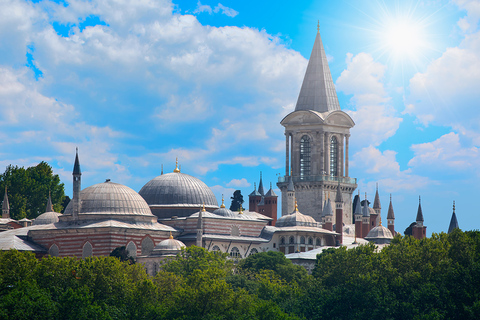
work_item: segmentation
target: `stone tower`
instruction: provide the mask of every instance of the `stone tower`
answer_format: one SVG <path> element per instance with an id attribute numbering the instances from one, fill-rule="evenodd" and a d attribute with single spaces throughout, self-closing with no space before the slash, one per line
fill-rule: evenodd
<path id="1" fill-rule="evenodd" d="M 341 110 L 338 100 L 319 31 L 318 25 L 317 32 L 313 48 L 299 95 L 295 110 L 286 116 L 280 123 L 285 127 L 286 145 L 286 175 L 279 178 L 277 185 L 282 193 L 282 215 L 288 214 L 291 207 L 288 188 L 290 178 L 292 178 L 299 209 L 302 213 L 312 216 L 316 221 L 320 222 L 325 192 L 334 199 L 339 181 L 343 202 L 343 223 L 352 225 L 352 192 L 357 188 L 356 179 L 349 177 L 348 169 L 350 128 L 354 127 L 354 123 L 350 116 Z"/>
<path id="2" fill-rule="evenodd" d="M 73 179 L 73 195 L 72 199 L 73 203 L 73 210 L 72 214 L 74 219 L 77 219 L 80 211 L 81 201 L 80 202 L 81 182 L 81 172 L 78 155 L 78 147 L 76 150 L 76 154 L 73 172 L 72 171 Z"/>

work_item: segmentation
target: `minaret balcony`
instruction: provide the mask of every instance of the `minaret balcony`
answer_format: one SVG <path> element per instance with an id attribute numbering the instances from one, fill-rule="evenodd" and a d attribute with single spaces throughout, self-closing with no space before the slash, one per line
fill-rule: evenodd
<path id="1" fill-rule="evenodd" d="M 337 182 L 349 184 L 354 184 L 358 183 L 356 178 L 346 177 L 334 177 L 326 175 L 303 175 L 301 176 L 292 176 L 293 181 L 294 183 L 299 182 L 321 181 L 332 182 Z M 280 183 L 284 183 L 288 182 L 289 176 L 279 176 L 278 178 L 278 182 Z"/>

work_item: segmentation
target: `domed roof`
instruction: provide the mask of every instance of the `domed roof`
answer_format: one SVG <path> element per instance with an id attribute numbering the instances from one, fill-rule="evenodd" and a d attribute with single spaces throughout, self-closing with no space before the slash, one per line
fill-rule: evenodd
<path id="1" fill-rule="evenodd" d="M 317 227 L 318 225 L 314 218 L 310 216 L 306 215 L 304 215 L 298 211 L 297 204 L 295 207 L 295 211 L 291 214 L 280 217 L 276 222 L 275 226 L 277 227 L 300 226 L 306 226 Z"/>
<path id="2" fill-rule="evenodd" d="M 168 206 L 191 207 L 202 207 L 203 203 L 207 207 L 219 207 L 215 196 L 209 187 L 202 181 L 192 176 L 178 172 L 169 173 L 161 175 L 151 180 L 143 186 L 139 193 L 150 206 Z"/>
<path id="3" fill-rule="evenodd" d="M 365 238 L 365 239 L 369 240 L 373 240 L 377 242 L 380 241 L 387 241 L 393 239 L 393 236 L 390 230 L 380 224 L 380 225 L 375 227 L 371 229 Z"/>
<path id="4" fill-rule="evenodd" d="M 124 185 L 111 182 L 108 179 L 106 182 L 93 185 L 81 191 L 80 196 L 81 206 L 79 214 L 103 214 L 124 215 L 153 216 L 149 207 L 145 200 L 136 192 L 130 188 Z M 65 211 L 65 215 L 72 214 L 73 208 L 73 201 L 71 201 Z"/>
<path id="5" fill-rule="evenodd" d="M 186 247 L 186 245 L 182 242 L 173 238 L 170 234 L 170 238 L 162 241 L 156 246 L 152 252 L 152 255 L 161 255 L 172 254 L 176 254 L 181 251 L 181 249 Z"/>
<path id="6" fill-rule="evenodd" d="M 226 217 L 237 217 L 238 215 L 238 213 L 234 213 L 234 212 L 224 207 L 222 207 L 213 211 L 214 214 Z"/>
<path id="7" fill-rule="evenodd" d="M 32 225 L 43 225 L 55 223 L 59 221 L 59 216 L 61 216 L 61 213 L 53 212 L 46 212 L 40 215 L 33 221 Z"/>

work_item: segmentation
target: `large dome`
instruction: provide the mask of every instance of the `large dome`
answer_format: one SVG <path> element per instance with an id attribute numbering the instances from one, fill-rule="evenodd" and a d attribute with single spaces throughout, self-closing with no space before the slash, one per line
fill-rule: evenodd
<path id="1" fill-rule="evenodd" d="M 192 176 L 178 172 L 174 172 L 161 175 L 151 180 L 143 186 L 139 193 L 145 200 L 151 208 L 153 213 L 160 217 L 168 217 L 173 215 L 186 216 L 200 209 L 204 204 L 207 209 L 215 209 L 219 207 L 215 196 L 208 186 L 200 180 Z"/>
<path id="2" fill-rule="evenodd" d="M 137 192 L 126 186 L 108 181 L 93 185 L 82 190 L 80 194 L 81 207 L 80 214 L 102 214 L 152 216 L 151 210 L 145 201 Z M 65 214 L 72 214 L 73 206 L 73 201 L 71 201 L 65 210 Z"/>

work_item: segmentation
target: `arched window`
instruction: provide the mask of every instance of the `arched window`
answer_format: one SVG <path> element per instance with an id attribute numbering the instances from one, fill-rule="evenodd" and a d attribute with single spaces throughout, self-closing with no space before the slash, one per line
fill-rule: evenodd
<path id="1" fill-rule="evenodd" d="M 280 239 L 280 245 L 285 245 L 285 239 L 286 238 L 282 237 Z"/>
<path id="2" fill-rule="evenodd" d="M 302 178 L 310 175 L 310 144 L 310 139 L 307 135 L 303 135 L 300 141 L 300 177 Z"/>
<path id="3" fill-rule="evenodd" d="M 220 252 L 221 251 L 219 247 L 216 245 L 212 248 L 213 253 L 214 252 Z"/>
<path id="4" fill-rule="evenodd" d="M 303 236 L 300 238 L 300 242 L 301 244 L 305 244 L 305 237 Z"/>
<path id="5" fill-rule="evenodd" d="M 255 248 L 254 248 L 250 250 L 250 254 L 248 255 L 252 255 L 258 253 L 258 250 Z"/>
<path id="6" fill-rule="evenodd" d="M 235 258 L 241 258 L 240 252 L 238 248 L 237 247 L 233 247 L 231 250 L 230 255 L 230 257 Z"/>
<path id="7" fill-rule="evenodd" d="M 59 255 L 59 249 L 57 245 L 55 244 L 53 244 L 49 249 L 49 255 L 53 257 L 58 257 Z"/>
<path id="8" fill-rule="evenodd" d="M 83 247 L 82 254 L 82 258 L 91 257 L 93 254 L 93 249 L 92 245 L 88 242 L 86 242 Z"/>
<path id="9" fill-rule="evenodd" d="M 141 254 L 144 255 L 148 255 L 152 252 L 154 248 L 154 244 L 153 240 L 149 237 L 147 236 L 146 238 L 142 240 L 141 247 Z"/>
<path id="10" fill-rule="evenodd" d="M 313 238 L 309 238 L 308 240 L 308 244 L 313 246 Z"/>
<path id="11" fill-rule="evenodd" d="M 292 235 L 289 239 L 289 244 L 294 244 L 295 242 L 294 238 Z"/>
<path id="12" fill-rule="evenodd" d="M 337 176 L 338 164 L 338 142 L 336 137 L 332 135 L 330 143 L 330 176 L 333 177 Z"/>
<path id="13" fill-rule="evenodd" d="M 134 242 L 130 241 L 127 246 L 126 249 L 128 253 L 128 256 L 136 258 L 137 254 L 137 248 Z"/>

